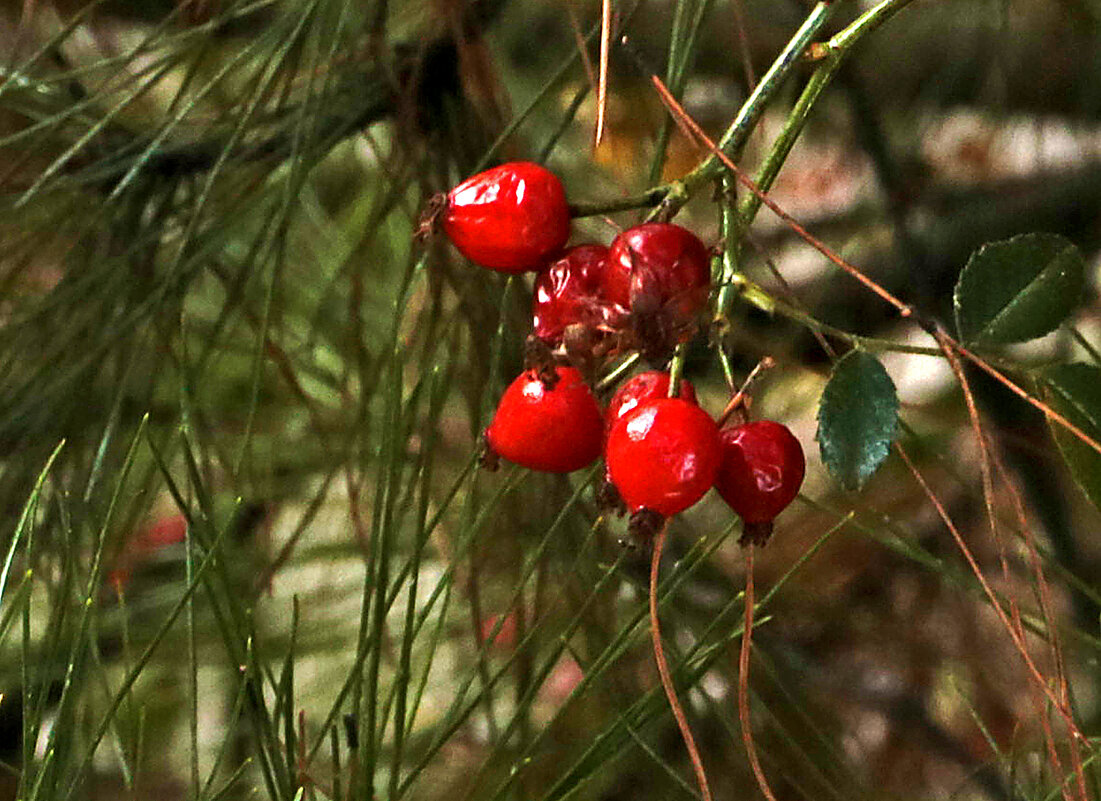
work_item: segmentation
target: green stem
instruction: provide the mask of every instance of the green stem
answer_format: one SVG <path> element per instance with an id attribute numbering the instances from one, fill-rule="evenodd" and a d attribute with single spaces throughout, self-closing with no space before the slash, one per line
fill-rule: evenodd
<path id="1" fill-rule="evenodd" d="M 826 46 L 829 49 L 843 53 L 847 52 L 862 38 L 879 27 L 913 0 L 885 0 L 863 14 L 843 30 L 830 39 Z"/>
<path id="2" fill-rule="evenodd" d="M 816 47 L 816 54 L 824 61 L 814 73 L 798 99 L 760 168 L 755 180 L 757 186 L 763 193 L 769 190 L 803 130 L 812 110 L 826 87 L 832 81 L 849 51 L 862 37 L 876 28 L 913 0 L 884 0 L 825 43 Z M 731 262 L 730 275 L 732 286 L 741 245 L 741 232 L 749 228 L 762 204 L 761 197 L 756 193 L 750 193 L 742 201 L 735 226 L 728 228 L 725 257 Z M 733 294 L 725 288 L 719 292 L 716 307 L 716 320 L 725 321 L 728 317 Z M 705 162 L 696 171 L 703 169 Z"/>
<path id="3" fill-rule="evenodd" d="M 1073 326 L 1068 326 L 1068 330 L 1079 346 L 1081 346 L 1095 363 L 1101 364 L 1101 352 L 1095 347 Z"/>
<path id="4" fill-rule="evenodd" d="M 675 6 L 669 43 L 668 60 L 665 78 L 666 85 L 676 98 L 680 98 L 683 87 L 678 78 L 678 69 L 682 61 L 681 50 L 689 50 L 687 42 L 683 43 L 687 0 L 678 0 Z M 654 184 L 660 180 L 669 141 L 671 136 L 673 121 L 671 115 L 664 115 L 650 167 L 649 176 L 649 183 Z"/>
<path id="5" fill-rule="evenodd" d="M 750 134 L 761 118 L 766 108 L 788 76 L 800 61 L 811 41 L 829 20 L 838 4 L 820 0 L 757 85 L 719 141 L 717 146 L 732 160 L 736 162 Z M 717 155 L 712 153 L 682 180 L 690 194 L 698 187 L 709 182 L 721 174 L 725 168 Z"/>
<path id="6" fill-rule="evenodd" d="M 602 391 L 614 385 L 640 361 L 641 356 L 638 352 L 634 352 L 625 359 L 610 372 L 599 380 L 595 386 L 596 391 Z"/>
<path id="7" fill-rule="evenodd" d="M 673 398 L 678 397 L 680 380 L 682 375 L 687 352 L 687 348 L 685 343 L 681 343 L 677 347 L 669 366 L 669 384 L 668 397 Z"/>
<path id="8" fill-rule="evenodd" d="M 812 46 L 814 55 L 824 61 L 811 78 L 762 168 L 762 177 L 773 173 L 766 183 L 770 185 L 798 136 L 814 103 L 833 77 L 844 58 L 860 39 L 880 26 L 913 0 L 883 0 L 825 43 Z M 750 134 L 760 120 L 765 110 L 794 68 L 799 65 L 812 41 L 831 17 L 838 2 L 820 0 L 759 82 L 716 145 L 732 162 L 737 160 Z M 681 180 L 658 185 L 638 195 L 609 201 L 574 204 L 570 206 L 572 217 L 583 217 L 661 205 L 661 217 L 669 219 L 701 188 L 720 176 L 726 168 L 717 154 L 711 153 Z"/>
<path id="9" fill-rule="evenodd" d="M 796 141 L 821 93 L 833 79 L 851 48 L 865 35 L 878 27 L 913 0 L 885 0 L 859 18 L 827 42 L 819 46 L 817 52 L 823 62 L 811 77 L 759 171 L 755 183 L 764 193 L 769 190 Z M 741 205 L 742 224 L 748 227 L 761 207 L 761 198 L 755 194 L 749 194 Z"/>
<path id="10" fill-rule="evenodd" d="M 571 217 L 585 217 L 601 215 L 655 206 L 659 205 L 669 194 L 672 186 L 664 183 L 638 195 L 613 200 L 584 203 L 573 203 L 569 206 Z"/>
<path id="11" fill-rule="evenodd" d="M 732 294 L 752 306 L 770 314 L 776 314 L 799 323 L 817 332 L 841 339 L 850 345 L 876 351 L 887 351 L 937 357 L 943 357 L 943 352 L 937 347 L 928 347 L 904 344 L 889 340 L 857 335 L 822 322 L 797 307 L 771 295 L 764 289 L 738 273 L 730 286 Z"/>
<path id="12" fill-rule="evenodd" d="M 822 92 L 835 76 L 842 62 L 842 55 L 828 49 L 824 63 L 815 71 L 799 98 L 759 170 L 755 182 L 762 192 L 767 192 L 771 187 L 781 168 L 802 131 L 811 112 Z M 741 203 L 740 212 L 743 227 L 748 227 L 755 217 L 762 203 L 760 196 L 750 192 Z"/>
<path id="13" fill-rule="evenodd" d="M 741 234 L 741 228 L 735 207 L 735 185 L 730 175 L 723 178 L 723 200 L 720 210 L 720 233 L 723 244 L 723 250 L 717 283 L 719 287 L 716 297 L 716 312 L 712 322 L 712 332 L 726 383 L 731 390 L 735 389 L 735 383 L 732 363 L 725 346 L 725 340 L 730 328 L 729 317 L 725 310 L 729 310 L 734 292 L 746 290 L 745 281 L 737 282 L 740 277 L 737 262 L 737 255 Z"/>

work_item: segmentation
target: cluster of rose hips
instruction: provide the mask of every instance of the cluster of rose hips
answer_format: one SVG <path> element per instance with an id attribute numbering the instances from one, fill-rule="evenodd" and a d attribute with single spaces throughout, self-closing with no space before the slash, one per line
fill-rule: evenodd
<path id="1" fill-rule="evenodd" d="M 534 163 L 514 162 L 480 173 L 454 188 L 432 211 L 431 218 L 466 257 L 481 266 L 504 273 L 536 272 L 529 366 L 506 390 L 484 435 L 489 454 L 534 470 L 565 474 L 605 458 L 607 495 L 631 511 L 633 528 L 644 531 L 697 503 L 713 485 L 745 523 L 742 542 L 765 543 L 775 517 L 796 496 L 806 469 L 801 445 L 786 427 L 770 420 L 746 421 L 722 429 L 698 404 L 693 386 L 684 379 L 671 394 L 669 373 L 653 370 L 636 375 L 621 386 L 603 411 L 583 374 L 613 355 L 635 349 L 651 362 L 664 363 L 676 345 L 691 338 L 710 292 L 710 253 L 692 232 L 671 223 L 645 223 L 621 232 L 609 246 L 590 243 L 563 250 L 570 235 L 570 212 L 562 185 L 554 174 Z"/>

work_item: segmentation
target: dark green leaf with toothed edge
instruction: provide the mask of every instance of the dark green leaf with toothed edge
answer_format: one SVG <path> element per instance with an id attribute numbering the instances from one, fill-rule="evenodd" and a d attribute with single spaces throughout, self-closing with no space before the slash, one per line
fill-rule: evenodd
<path id="1" fill-rule="evenodd" d="M 1065 364 L 1052 367 L 1044 371 L 1041 385 L 1045 401 L 1055 410 L 1096 441 L 1101 441 L 1101 368 L 1086 364 Z M 1101 454 L 1059 423 L 1049 419 L 1049 427 L 1072 474 L 1094 505 L 1101 509 Z"/>
<path id="2" fill-rule="evenodd" d="M 1027 341 L 1050 333 L 1071 313 L 1082 297 L 1085 277 L 1085 262 L 1074 244 L 1061 236 L 1044 233 L 1031 233 L 984 245 L 974 252 L 959 277 L 954 292 L 954 307 L 958 332 L 964 344 L 993 345 Z"/>
<path id="3" fill-rule="evenodd" d="M 832 475 L 848 490 L 858 490 L 883 462 L 896 435 L 898 424 L 898 401 L 894 384 L 881 363 L 872 355 L 861 350 L 852 350 L 837 363 L 822 394 L 819 407 L 817 436 L 823 461 Z"/>

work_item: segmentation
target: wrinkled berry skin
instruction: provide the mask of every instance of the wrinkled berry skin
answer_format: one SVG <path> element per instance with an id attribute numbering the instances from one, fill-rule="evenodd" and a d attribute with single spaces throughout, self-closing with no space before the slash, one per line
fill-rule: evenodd
<path id="1" fill-rule="evenodd" d="M 609 250 L 608 267 L 604 274 L 603 286 L 605 297 L 633 312 L 648 311 L 668 306 L 680 317 L 688 318 L 696 314 L 706 302 L 710 286 L 710 258 L 707 248 L 695 235 L 683 227 L 669 223 L 645 223 L 624 231 L 616 237 Z M 641 303 L 648 308 L 639 309 Z"/>
<path id="2" fill-rule="evenodd" d="M 487 443 L 494 453 L 511 462 L 535 470 L 554 473 L 567 473 L 584 467 L 595 461 L 600 454 L 603 435 L 603 417 L 600 407 L 580 374 L 574 367 L 555 367 L 558 381 L 549 389 L 535 371 L 529 369 L 516 378 L 502 396 L 493 419 L 485 433 Z"/>
<path id="3" fill-rule="evenodd" d="M 707 413 L 695 404 L 681 398 L 662 398 L 644 403 L 619 418 L 609 432 L 605 448 L 605 457 L 610 477 L 631 512 L 647 509 L 667 517 L 674 515 L 690 507 L 703 497 L 713 484 L 719 467 L 720 455 L 717 426 Z"/>
<path id="4" fill-rule="evenodd" d="M 572 248 L 539 273 L 534 286 L 533 309 L 533 325 L 535 335 L 552 347 L 561 343 L 567 326 L 578 323 L 594 329 L 605 322 L 611 311 L 603 298 L 602 285 L 603 273 L 607 266 L 608 248 L 598 244 L 584 244 Z"/>
<path id="5" fill-rule="evenodd" d="M 800 443 L 787 427 L 774 421 L 760 420 L 722 430 L 719 436 L 722 456 L 715 486 L 720 495 L 747 524 L 770 523 L 797 495 L 805 475 L 805 459 Z"/>
<path id="6" fill-rule="evenodd" d="M 609 403 L 605 415 L 606 426 L 608 430 L 621 417 L 647 401 L 668 397 L 670 375 L 666 371 L 651 370 L 636 375 L 623 384 L 617 391 Z M 693 404 L 698 404 L 693 385 L 685 379 L 681 379 L 678 397 Z"/>
<path id="7" fill-rule="evenodd" d="M 539 268 L 565 245 L 570 233 L 570 214 L 564 190 L 558 178 L 542 166 L 529 162 L 510 162 L 480 173 L 464 181 L 449 192 L 442 216 L 443 230 L 455 246 L 470 260 L 481 266 L 504 273 L 518 273 Z"/>

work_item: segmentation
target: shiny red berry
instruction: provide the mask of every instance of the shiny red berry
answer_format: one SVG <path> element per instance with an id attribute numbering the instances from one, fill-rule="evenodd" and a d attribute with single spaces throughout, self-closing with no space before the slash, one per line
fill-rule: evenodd
<path id="1" fill-rule="evenodd" d="M 683 227 L 669 223 L 645 223 L 621 232 L 612 243 L 603 282 L 605 297 L 637 313 L 640 303 L 654 309 L 671 304 L 678 315 L 688 318 L 697 313 L 706 302 L 710 284 L 710 258 L 707 248 L 695 235 Z"/>
<path id="2" fill-rule="evenodd" d="M 669 373 L 662 371 L 653 370 L 641 373 L 631 378 L 620 387 L 610 401 L 605 414 L 606 427 L 610 429 L 613 424 L 621 417 L 647 401 L 668 397 L 669 381 Z M 688 380 L 682 378 L 678 397 L 693 404 L 697 403 L 694 387 Z"/>
<path id="3" fill-rule="evenodd" d="M 584 244 L 570 249 L 539 274 L 535 282 L 533 304 L 533 322 L 535 335 L 551 346 L 561 343 L 566 326 L 578 324 L 594 329 L 607 322 L 612 313 L 603 297 L 602 284 L 603 273 L 607 264 L 608 248 L 598 244 Z"/>
<path id="4" fill-rule="evenodd" d="M 611 480 L 632 513 L 645 509 L 667 517 L 681 512 L 695 504 L 714 483 L 720 457 L 717 426 L 707 413 L 690 401 L 679 398 L 662 398 L 646 402 L 618 419 L 609 432 L 605 448 L 605 457 Z"/>
<path id="5" fill-rule="evenodd" d="M 457 186 L 448 193 L 442 217 L 443 229 L 454 245 L 470 260 L 484 267 L 506 273 L 516 273 L 539 268 L 565 245 L 570 233 L 570 214 L 564 190 L 558 178 L 542 166 L 529 162 L 510 162 L 475 175 Z"/>
<path id="6" fill-rule="evenodd" d="M 564 473 L 579 469 L 592 463 L 600 454 L 603 435 L 603 417 L 600 407 L 577 369 L 559 366 L 554 369 L 558 380 L 550 388 L 533 369 L 526 371 L 516 378 L 504 393 L 485 435 L 488 446 L 496 455 L 524 467 L 545 472 Z"/>
<path id="7" fill-rule="evenodd" d="M 805 475 L 805 458 L 799 441 L 786 426 L 770 420 L 760 420 L 725 429 L 719 435 L 722 458 L 715 484 L 717 491 L 746 524 L 746 539 L 763 544 L 771 530 L 771 522 L 797 495 Z"/>

